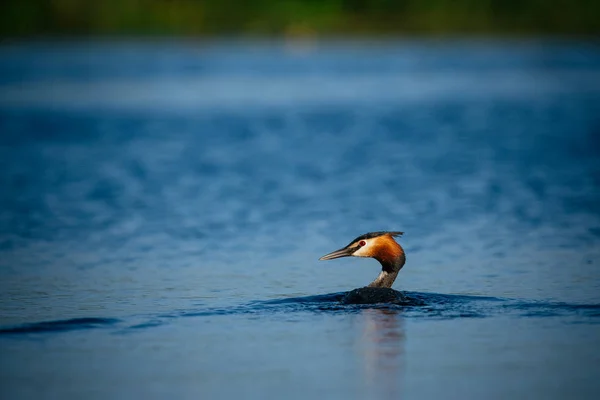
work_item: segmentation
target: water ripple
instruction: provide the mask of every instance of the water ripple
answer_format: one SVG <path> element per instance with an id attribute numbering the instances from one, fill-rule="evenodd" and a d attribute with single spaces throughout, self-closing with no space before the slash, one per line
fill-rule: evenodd
<path id="1" fill-rule="evenodd" d="M 26 334 L 39 333 L 62 332 L 99 328 L 114 325 L 120 322 L 120 320 L 113 318 L 86 317 L 82 318 L 76 318 L 60 320 L 38 322 L 19 325 L 11 327 L 0 328 L 0 334 Z"/>
<path id="2" fill-rule="evenodd" d="M 491 297 L 413 292 L 403 292 L 409 301 L 404 304 L 343 304 L 339 302 L 345 293 L 338 293 L 261 301 L 255 301 L 232 307 L 212 307 L 195 310 L 183 310 L 176 313 L 158 315 L 145 321 L 131 325 L 125 330 L 141 330 L 155 328 L 181 318 L 201 318 L 208 317 L 256 315 L 266 316 L 281 314 L 303 313 L 354 314 L 369 309 L 397 310 L 406 318 L 444 319 L 483 318 L 502 315 L 521 318 L 564 317 L 584 318 L 587 322 L 600 323 L 600 319 L 596 321 L 589 320 L 600 318 L 600 304 L 573 304 L 558 302 L 529 301 Z M 0 335 L 52 333 L 103 328 L 114 326 L 125 321 L 113 318 L 88 317 L 50 321 L 45 321 L 9 327 L 0 328 Z"/>

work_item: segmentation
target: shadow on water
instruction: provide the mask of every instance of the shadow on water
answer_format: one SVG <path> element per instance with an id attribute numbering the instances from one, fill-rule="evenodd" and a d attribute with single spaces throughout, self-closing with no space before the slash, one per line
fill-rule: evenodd
<path id="1" fill-rule="evenodd" d="M 251 302 L 237 306 L 221 308 L 206 308 L 199 310 L 185 310 L 169 314 L 157 315 L 140 323 L 132 324 L 126 320 L 111 318 L 89 317 L 37 322 L 0 328 L 0 335 L 12 335 L 62 332 L 103 328 L 118 328 L 120 332 L 151 328 L 163 325 L 174 319 L 186 317 L 210 317 L 230 315 L 272 315 L 284 313 L 339 313 L 343 314 L 362 313 L 379 313 L 374 315 L 394 315 L 401 314 L 405 318 L 454 319 L 463 318 L 483 318 L 495 316 L 504 316 L 520 318 L 545 317 L 573 317 L 573 323 L 581 322 L 582 317 L 586 323 L 600 323 L 600 304 L 573 304 L 556 302 L 531 301 L 492 297 L 414 292 L 402 292 L 408 300 L 402 304 L 343 304 L 339 302 L 346 292 Z"/>

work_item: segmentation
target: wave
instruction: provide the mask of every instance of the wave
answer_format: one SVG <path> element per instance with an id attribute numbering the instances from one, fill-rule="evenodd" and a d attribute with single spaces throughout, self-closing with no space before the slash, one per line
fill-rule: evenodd
<path id="1" fill-rule="evenodd" d="M 84 317 L 86 318 L 77 318 L 29 323 L 10 327 L 0 328 L 0 334 L 25 334 L 38 333 L 61 332 L 85 329 L 91 329 L 115 324 L 121 321 L 120 320 L 112 318 Z"/>
<path id="2" fill-rule="evenodd" d="M 366 309 L 381 309 L 395 311 L 398 315 L 408 318 L 451 319 L 470 318 L 483 318 L 499 316 L 506 316 L 519 318 L 560 317 L 573 317 L 572 323 L 600 323 L 600 304 L 573 304 L 561 302 L 533 301 L 492 297 L 414 292 L 402 292 L 409 299 L 404 304 L 343 304 L 339 302 L 346 292 L 260 301 L 254 301 L 237 306 L 218 308 L 206 308 L 195 310 L 184 310 L 174 313 L 158 315 L 141 322 L 127 325 L 127 320 L 98 317 L 77 318 L 38 322 L 0 328 L 0 335 L 21 335 L 51 333 L 114 327 L 123 332 L 160 327 L 172 319 L 194 317 L 199 318 L 232 315 L 265 315 L 285 313 L 359 313 Z"/>

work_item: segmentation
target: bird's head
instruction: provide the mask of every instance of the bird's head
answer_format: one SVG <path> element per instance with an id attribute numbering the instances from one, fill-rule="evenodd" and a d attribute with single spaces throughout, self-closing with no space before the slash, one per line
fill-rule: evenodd
<path id="1" fill-rule="evenodd" d="M 345 247 L 322 256 L 319 260 L 329 260 L 347 256 L 362 257 L 369 257 L 374 258 L 383 263 L 392 262 L 402 256 L 404 256 L 404 252 L 402 248 L 392 237 L 402 236 L 403 232 L 391 231 L 380 231 L 365 234 L 358 237 L 352 241 Z"/>

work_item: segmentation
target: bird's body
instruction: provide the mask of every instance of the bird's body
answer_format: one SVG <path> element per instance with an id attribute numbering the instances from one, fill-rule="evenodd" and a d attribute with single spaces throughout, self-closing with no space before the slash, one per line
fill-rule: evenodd
<path id="1" fill-rule="evenodd" d="M 377 287 L 361 287 L 348 292 L 341 298 L 341 303 L 346 304 L 375 304 L 380 303 L 403 304 L 409 302 L 408 298 L 402 294 L 402 293 L 391 288 Z"/>
<path id="2" fill-rule="evenodd" d="M 377 278 L 366 287 L 355 289 L 349 292 L 343 297 L 342 302 L 346 304 L 400 303 L 406 299 L 401 292 L 396 291 L 391 288 L 401 268 L 404 266 L 406 258 L 403 248 L 392 237 L 399 236 L 404 232 L 393 232 L 383 231 L 368 233 L 358 237 L 345 247 L 330 253 L 320 258 L 320 260 L 328 260 L 347 256 L 366 257 L 374 258 L 380 262 L 382 269 Z"/>

